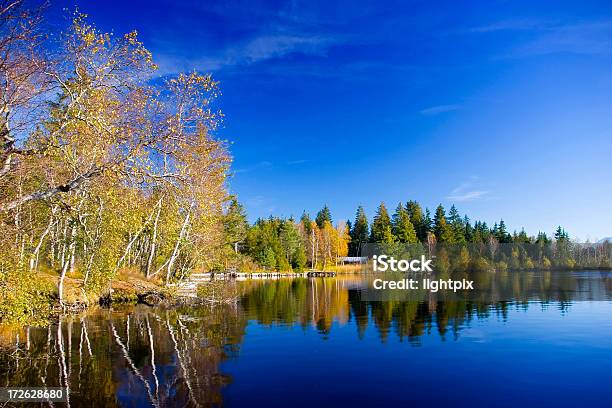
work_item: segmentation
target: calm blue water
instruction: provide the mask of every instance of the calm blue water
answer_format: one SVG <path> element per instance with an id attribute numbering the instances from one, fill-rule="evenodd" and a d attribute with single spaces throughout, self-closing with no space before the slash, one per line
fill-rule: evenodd
<path id="1" fill-rule="evenodd" d="M 363 406 L 396 404 L 416 406 L 481 406 L 485 407 L 536 406 L 543 407 L 612 406 L 612 302 L 576 302 L 566 311 L 553 304 L 544 306 L 534 302 L 519 308 L 511 307 L 505 317 L 493 314 L 476 318 L 442 334 L 435 322 L 415 343 L 399 337 L 392 328 L 387 336 L 382 336 L 373 322 L 368 324 L 364 335 L 360 338 L 354 320 L 344 323 L 333 322 L 329 334 L 323 334 L 314 327 L 289 327 L 283 324 L 263 325 L 254 320 L 249 321 L 239 358 L 224 362 L 221 369 L 236 380 L 223 391 L 224 401 L 230 405 L 283 406 L 289 398 L 294 406 L 333 406 L 348 405 Z"/>
<path id="2" fill-rule="evenodd" d="M 163 308 L 135 307 L 91 311 L 81 316 L 66 316 L 44 328 L 3 329 L 0 339 L 0 386 L 70 386 L 70 406 L 170 407 L 175 406 L 311 406 L 514 407 L 612 407 L 612 284 L 607 275 L 594 271 L 577 273 L 565 272 L 484 274 L 474 277 L 481 291 L 469 299 L 430 296 L 416 301 L 363 302 L 361 277 L 237 282 L 240 300 L 233 304 Z"/>

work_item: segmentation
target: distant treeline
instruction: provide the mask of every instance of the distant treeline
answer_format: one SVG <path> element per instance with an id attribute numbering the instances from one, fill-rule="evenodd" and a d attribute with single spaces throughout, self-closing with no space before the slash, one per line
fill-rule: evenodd
<path id="1" fill-rule="evenodd" d="M 314 220 L 305 212 L 298 221 L 292 218 L 284 219 L 273 217 L 258 220 L 249 227 L 241 205 L 235 202 L 227 216 L 233 220 L 232 225 L 243 225 L 244 239 L 236 238 L 236 253 L 244 255 L 261 267 L 283 271 L 303 269 L 307 267 L 323 269 L 338 265 L 338 259 L 345 256 L 365 256 L 364 246 L 372 253 L 372 243 L 381 252 L 409 255 L 424 254 L 437 256 L 437 267 L 444 270 L 458 269 L 469 270 L 558 268 L 610 267 L 610 244 L 578 244 L 571 242 L 569 235 L 560 225 L 550 238 L 544 231 L 530 237 L 524 230 L 509 232 L 503 219 L 489 227 L 486 222 L 478 221 L 473 222 L 466 216 L 461 216 L 455 206 L 451 206 L 448 215 L 442 205 L 438 206 L 432 219 L 429 209 L 423 210 L 418 202 L 410 201 L 397 205 L 394 213 L 390 215 L 384 203 L 379 206 L 371 224 L 362 206 L 358 207 L 354 221 L 339 221 L 334 226 L 329 208 L 325 206 L 318 212 Z"/>
<path id="2" fill-rule="evenodd" d="M 350 240 L 348 223 L 342 221 L 333 226 L 330 210 L 326 205 L 317 215 L 316 219 L 312 220 L 308 214 L 304 213 L 299 221 L 292 218 L 284 219 L 276 217 L 271 217 L 257 220 L 253 225 L 249 225 L 242 205 L 233 200 L 226 216 L 226 234 L 234 239 L 235 247 L 234 255 L 228 257 L 226 267 L 230 265 L 234 268 L 245 270 L 261 268 L 284 271 L 300 271 L 307 267 L 325 269 L 332 265 L 336 265 L 339 257 L 347 256 Z"/>
<path id="3" fill-rule="evenodd" d="M 554 241 L 569 241 L 569 235 L 562 227 L 558 227 L 552 238 L 542 231 L 534 236 L 529 236 L 522 228 L 520 232 L 515 231 L 511 234 L 508 230 L 503 219 L 489 227 L 486 222 L 480 221 L 471 222 L 468 216 L 461 216 L 453 204 L 447 214 L 445 208 L 439 204 L 432 219 L 429 209 L 423 210 L 419 203 L 415 201 L 409 201 L 405 204 L 399 203 L 391 217 L 384 203 L 380 204 L 370 226 L 363 207 L 359 206 L 356 213 L 355 220 L 351 227 L 350 234 L 352 241 L 349 254 L 353 256 L 358 256 L 361 245 L 365 243 L 381 243 L 385 244 L 400 243 L 410 244 L 421 243 L 438 243 L 453 244 L 480 243 L 494 240 L 498 243 L 536 243 L 549 244 Z"/>

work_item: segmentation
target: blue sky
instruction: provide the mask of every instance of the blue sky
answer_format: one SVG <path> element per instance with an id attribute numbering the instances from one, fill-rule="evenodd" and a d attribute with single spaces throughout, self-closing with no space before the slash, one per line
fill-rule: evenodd
<path id="1" fill-rule="evenodd" d="M 353 217 L 357 205 L 362 204 L 371 217 L 381 200 L 394 209 L 398 202 L 414 199 L 429 207 L 456 204 L 461 213 L 492 223 L 502 217 L 510 228 L 551 232 L 559 223 L 580 240 L 612 236 L 612 183 L 610 162 L 612 150 L 612 4 L 608 1 L 556 2 L 482 1 L 450 2 L 310 1 L 240 1 L 236 2 L 162 1 L 52 2 L 50 13 L 60 26 L 61 9 L 76 4 L 101 28 L 119 33 L 135 29 L 156 58 L 163 76 L 194 69 L 212 72 L 220 82 L 223 94 L 217 103 L 227 116 L 218 136 L 230 140 L 235 163 L 230 188 L 245 205 L 251 219 L 267 215 L 298 216 L 305 210 L 312 214 L 327 203 L 335 219 Z"/>

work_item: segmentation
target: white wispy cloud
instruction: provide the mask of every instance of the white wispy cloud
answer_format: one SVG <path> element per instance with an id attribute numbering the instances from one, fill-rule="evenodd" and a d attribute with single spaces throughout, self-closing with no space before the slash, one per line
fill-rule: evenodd
<path id="1" fill-rule="evenodd" d="M 489 191 L 483 189 L 476 185 L 479 178 L 474 176 L 469 179 L 469 180 L 462 183 L 451 191 L 451 192 L 446 198 L 451 201 L 456 202 L 464 202 L 477 200 L 489 195 Z"/>
<path id="2" fill-rule="evenodd" d="M 345 42 L 345 38 L 340 35 L 310 34 L 297 31 L 293 32 L 286 30 L 282 30 L 278 32 L 273 31 L 253 36 L 238 43 L 234 43 L 215 51 L 210 55 L 200 57 L 186 56 L 181 57 L 174 54 L 157 54 L 156 59 L 160 67 L 160 74 L 170 74 L 195 68 L 206 71 L 212 72 L 227 68 L 247 66 L 275 59 L 282 59 L 294 54 L 300 54 L 313 56 L 325 55 L 332 46 Z"/>
<path id="3" fill-rule="evenodd" d="M 447 112 L 454 111 L 460 109 L 461 106 L 457 104 L 448 104 L 446 105 L 441 105 L 433 106 L 428 108 L 422 109 L 422 110 L 418 112 L 423 115 L 430 116 L 431 116 Z"/>
<path id="4" fill-rule="evenodd" d="M 237 2 L 205 2 L 193 0 L 184 0 L 175 6 L 182 8 L 184 14 L 189 16 L 212 15 L 216 24 L 227 24 L 228 30 L 217 36 L 213 29 L 210 35 L 206 35 L 206 30 L 196 30 L 197 37 L 187 37 L 188 47 L 180 48 L 182 28 L 171 25 L 155 34 L 154 43 L 158 46 L 153 48 L 155 59 L 160 67 L 159 75 L 164 76 L 194 69 L 209 72 L 237 73 L 246 71 L 267 73 L 271 75 L 330 76 L 344 77 L 346 73 L 316 64 L 304 63 L 303 59 L 290 57 L 294 55 L 311 56 L 326 56 L 337 46 L 375 41 L 371 35 L 360 35 L 353 30 L 347 30 L 347 24 L 356 19 L 361 19 L 374 11 L 374 7 L 361 7 L 343 8 L 341 12 L 330 14 L 328 10 L 312 2 L 289 1 L 263 7 L 256 2 L 241 0 Z"/>
<path id="5" fill-rule="evenodd" d="M 519 47 L 512 52 L 511 56 L 515 56 L 519 57 L 523 56 L 540 55 L 556 53 L 590 54 L 593 55 L 608 55 L 612 54 L 612 20 L 606 21 L 590 22 L 559 26 L 547 30 L 535 39 Z"/>
<path id="6" fill-rule="evenodd" d="M 261 161 L 253 165 L 241 168 L 234 170 L 235 175 L 236 174 L 241 173 L 246 173 L 254 171 L 259 169 L 272 167 L 272 162 L 268 161 Z"/>
<path id="7" fill-rule="evenodd" d="M 250 64 L 265 60 L 282 57 L 292 53 L 299 53 L 312 55 L 323 54 L 329 46 L 335 43 L 334 38 L 316 35 L 278 34 L 266 35 L 253 38 L 245 44 L 242 45 L 228 51 L 229 61 L 238 64 Z"/>
<path id="8" fill-rule="evenodd" d="M 501 56 L 501 58 L 516 58 L 557 53 L 566 53 L 600 55 L 612 55 L 612 20 L 597 20 L 567 23 L 557 21 L 529 19 L 514 19 L 495 22 L 488 25 L 473 27 L 467 31 L 474 33 L 491 33 L 507 31 L 524 31 L 529 32 L 529 37 Z"/>
<path id="9" fill-rule="evenodd" d="M 512 19 L 499 21 L 486 25 L 473 27 L 468 30 L 469 32 L 478 33 L 487 33 L 501 31 L 516 31 L 540 29 L 547 27 L 551 24 L 550 22 L 541 20 L 524 18 L 525 19 Z"/>
<path id="10" fill-rule="evenodd" d="M 447 198 L 452 201 L 459 202 L 471 201 L 479 199 L 488 194 L 488 191 L 465 191 L 467 192 L 458 193 L 448 196 Z"/>

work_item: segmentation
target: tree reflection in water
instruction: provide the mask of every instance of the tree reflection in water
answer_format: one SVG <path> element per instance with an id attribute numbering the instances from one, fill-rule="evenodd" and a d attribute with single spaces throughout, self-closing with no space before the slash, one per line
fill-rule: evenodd
<path id="1" fill-rule="evenodd" d="M 97 311 L 81 317 L 63 315 L 58 322 L 45 328 L 7 328 L 3 334 L 3 351 L 0 358 L 2 385 L 21 386 L 64 386 L 70 389 L 69 406 L 156 406 L 212 406 L 221 404 L 221 388 L 231 380 L 217 370 L 221 362 L 237 353 L 244 334 L 246 322 L 234 304 L 211 308 L 154 309 L 142 306 L 120 311 Z"/>
<path id="2" fill-rule="evenodd" d="M 610 282 L 597 272 L 586 273 L 545 272 L 540 273 L 486 273 L 471 275 L 480 289 L 466 298 L 450 297 L 443 293 L 434 294 L 422 293 L 414 300 L 361 301 L 362 278 L 282 279 L 270 281 L 248 281 L 239 283 L 240 299 L 236 304 L 227 305 L 167 308 L 139 306 L 121 309 L 91 311 L 80 316 L 66 315 L 47 327 L 39 328 L 0 327 L 0 386 L 64 386 L 70 389 L 69 406 L 150 406 L 159 407 L 174 406 L 201 407 L 222 405 L 222 389 L 233 380 L 221 371 L 223 361 L 239 357 L 239 347 L 245 340 L 246 327 L 250 324 L 267 326 L 286 325 L 301 327 L 305 331 L 315 329 L 325 340 L 344 325 L 354 328 L 359 339 L 369 330 L 376 330 L 383 343 L 392 335 L 417 346 L 423 336 L 438 335 L 445 339 L 456 339 L 471 320 L 494 317 L 505 320 L 510 309 L 556 305 L 564 314 L 575 300 L 610 300 Z"/>

